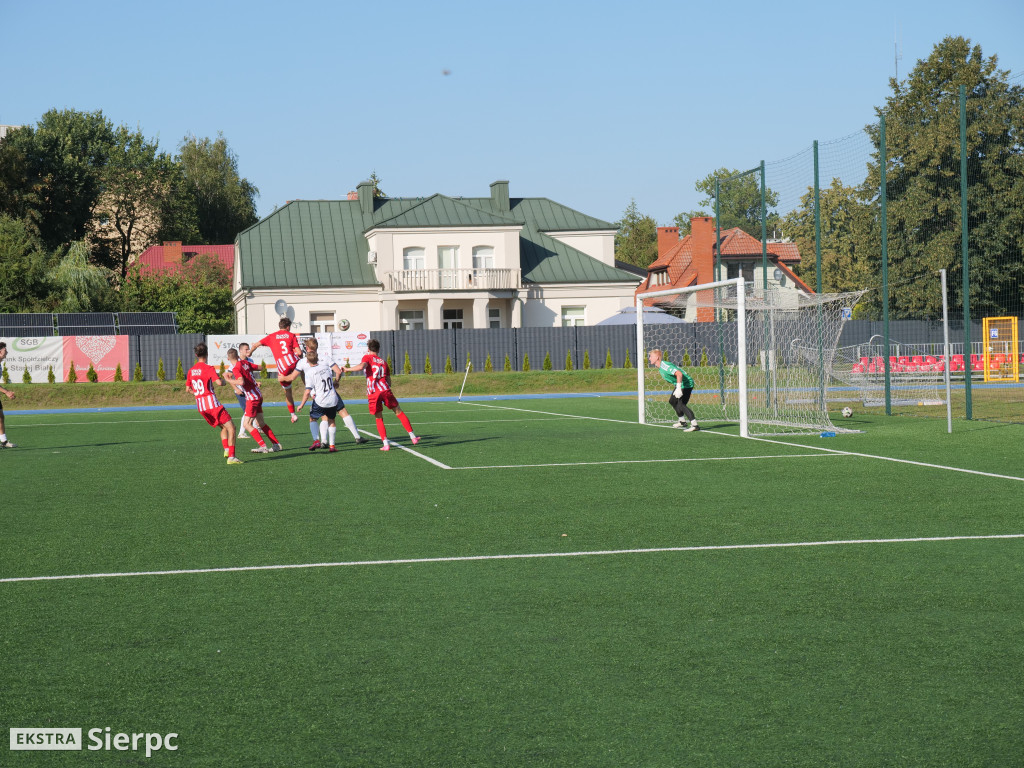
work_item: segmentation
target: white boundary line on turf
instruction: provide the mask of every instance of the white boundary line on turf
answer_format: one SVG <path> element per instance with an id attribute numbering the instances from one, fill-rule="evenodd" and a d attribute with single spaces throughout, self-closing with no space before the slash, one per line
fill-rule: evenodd
<path id="1" fill-rule="evenodd" d="M 557 467 L 599 465 L 643 464 L 648 463 L 703 462 L 772 459 L 803 458 L 829 458 L 828 454 L 789 454 L 781 455 L 712 457 L 692 458 L 666 458 L 656 459 L 577 462 L 534 464 L 453 467 L 452 470 L 507 469 Z"/>
<path id="2" fill-rule="evenodd" d="M 825 453 L 852 456 L 891 462 L 993 478 L 1024 482 L 1024 477 L 987 472 L 945 465 L 936 464 L 892 457 L 826 448 L 765 438 L 753 437 L 743 438 L 739 435 L 707 430 L 703 430 L 700 434 L 714 434 L 719 436 L 758 441 L 791 447 L 798 447 Z M 631 421 L 546 412 L 514 408 L 506 409 L 549 415 L 567 415 L 574 418 L 613 422 L 627 424 L 636 424 L 635 420 Z M 477 404 L 485 407 L 504 408 L 503 406 L 489 406 L 482 404 Z"/>
<path id="3" fill-rule="evenodd" d="M 389 438 L 388 441 L 392 449 L 398 448 L 430 463 L 440 468 L 447 470 L 453 469 L 452 467 L 394 441 L 393 439 Z M 358 431 L 373 438 L 380 439 L 379 435 L 366 430 L 359 429 Z"/>
<path id="4" fill-rule="evenodd" d="M 693 546 L 543 553 L 420 558 L 271 565 L 133 572 L 120 572 L 68 575 L 0 578 L 0 583 L 30 582 L 179 575 L 268 571 L 367 566 L 376 566 L 537 559 L 667 553 L 806 548 L 813 547 L 970 541 L 1024 539 L 1024 534 L 993 534 L 986 535 L 873 539 Z"/>

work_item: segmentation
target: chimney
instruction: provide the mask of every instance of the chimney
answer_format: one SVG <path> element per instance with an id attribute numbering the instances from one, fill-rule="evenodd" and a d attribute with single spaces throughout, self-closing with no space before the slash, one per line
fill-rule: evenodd
<path id="1" fill-rule="evenodd" d="M 659 260 L 663 256 L 674 246 L 679 242 L 679 227 L 659 227 L 657 230 L 657 252 Z"/>
<path id="2" fill-rule="evenodd" d="M 182 262 L 182 243 L 179 241 L 165 241 L 163 244 L 163 259 L 166 264 L 176 264 L 180 265 Z"/>
<path id="3" fill-rule="evenodd" d="M 362 214 L 368 216 L 372 216 L 374 209 L 374 201 L 373 194 L 374 184 L 370 181 L 363 181 L 357 185 L 357 197 L 360 203 L 360 209 Z"/>
<path id="4" fill-rule="evenodd" d="M 506 179 L 493 182 L 490 186 L 492 208 L 498 212 L 510 212 L 509 183 Z"/>
<path id="5" fill-rule="evenodd" d="M 714 264 L 715 230 L 713 217 L 696 217 L 691 219 L 691 245 L 692 263 L 697 273 L 696 282 L 700 284 L 714 281 Z M 714 320 L 714 310 L 709 306 L 698 307 L 697 316 L 697 322 L 710 322 Z M 706 297 L 702 296 L 697 301 L 703 301 Z M 706 299 L 710 300 L 710 294 Z"/>
<path id="6" fill-rule="evenodd" d="M 347 194 L 347 200 L 352 201 L 358 200 L 358 193 L 355 191 L 349 191 Z"/>

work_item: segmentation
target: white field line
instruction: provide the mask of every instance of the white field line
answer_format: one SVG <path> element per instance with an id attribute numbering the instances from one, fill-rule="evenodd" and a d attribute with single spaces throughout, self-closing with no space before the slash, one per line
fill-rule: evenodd
<path id="1" fill-rule="evenodd" d="M 671 553 L 808 548 L 815 547 L 897 544 L 968 541 L 1024 539 L 1024 533 L 983 535 L 846 540 L 669 547 L 546 553 L 464 556 L 313 563 L 170 570 L 158 571 L 120 572 L 67 575 L 0 578 L 1 583 L 78 580 L 100 578 L 128 578 L 132 577 L 289 570 L 367 566 L 379 566 L 512 560 L 542 559 Z"/>
<path id="2" fill-rule="evenodd" d="M 708 457 L 698 458 L 671 458 L 632 460 L 626 460 L 532 464 L 450 467 L 453 470 L 506 469 L 556 467 L 579 466 L 660 463 L 694 462 L 733 461 L 744 461 L 764 459 L 813 458 L 826 458 L 830 455 L 814 453 L 815 454 L 797 454 L 750 456 Z"/>
<path id="3" fill-rule="evenodd" d="M 1020 482 L 1024 482 L 1024 477 L 973 470 L 959 467 L 922 462 L 885 456 L 840 450 L 764 438 L 753 437 L 743 438 L 739 435 L 714 431 L 704 431 L 703 434 L 713 434 L 723 437 L 729 437 L 764 442 L 791 447 L 798 447 L 824 453 L 852 456 L 904 464 L 961 473 Z M 552 413 L 540 411 L 531 411 L 526 409 L 508 408 L 508 410 L 521 410 L 525 412 L 567 416 L 574 418 L 613 422 L 628 424 L 637 424 L 631 421 Z M 503 408 L 503 406 L 495 406 L 473 403 L 484 407 Z"/>
<path id="4" fill-rule="evenodd" d="M 432 464 L 440 468 L 448 470 L 453 468 L 447 465 L 395 441 L 389 438 L 389 442 L 393 451 L 396 448 L 411 454 Z M 362 433 L 372 438 L 379 440 L 379 435 L 373 432 L 366 430 L 358 430 Z"/>

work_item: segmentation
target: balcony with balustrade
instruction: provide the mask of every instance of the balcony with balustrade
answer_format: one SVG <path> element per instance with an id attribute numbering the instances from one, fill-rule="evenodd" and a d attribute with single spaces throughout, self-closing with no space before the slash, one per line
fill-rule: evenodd
<path id="1" fill-rule="evenodd" d="M 520 269 L 506 268 L 471 268 L 465 269 L 444 268 L 440 269 L 413 269 L 392 271 L 383 273 L 384 291 L 398 293 L 426 293 L 448 291 L 483 291 L 516 290 L 521 287 Z"/>

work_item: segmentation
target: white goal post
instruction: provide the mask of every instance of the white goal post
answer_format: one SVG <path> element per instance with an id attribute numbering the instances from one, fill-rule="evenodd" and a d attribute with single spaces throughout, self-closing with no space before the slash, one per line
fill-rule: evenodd
<path id="1" fill-rule="evenodd" d="M 637 297 L 638 421 L 643 424 L 671 424 L 679 419 L 667 400 L 672 388 L 648 362 L 649 350 L 660 349 L 664 358 L 684 369 L 695 380 L 689 406 L 702 424 L 711 421 L 738 423 L 741 436 L 801 434 L 854 431 L 833 425 L 828 412 L 828 395 L 840 333 L 862 293 L 809 294 L 793 290 L 749 289 L 742 277 L 692 286 L 644 293 Z M 661 310 L 645 318 L 644 302 L 653 299 Z"/>
<path id="2" fill-rule="evenodd" d="M 695 286 L 690 289 L 670 289 L 661 291 L 644 293 L 636 298 L 638 386 L 638 419 L 640 424 L 648 423 L 646 406 L 647 396 L 646 375 L 648 366 L 647 353 L 655 346 L 648 346 L 645 340 L 645 327 L 643 315 L 644 299 L 695 294 L 699 288 L 703 290 L 732 287 L 737 297 L 737 311 L 741 316 L 745 314 L 744 289 L 743 277 Z M 741 365 L 737 378 L 740 430 L 742 437 L 748 437 L 748 421 L 746 409 L 746 365 Z M 737 351 L 740 358 L 746 360 L 746 343 L 745 324 L 740 322 L 737 326 Z"/>

